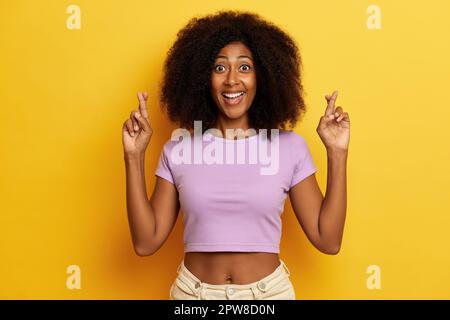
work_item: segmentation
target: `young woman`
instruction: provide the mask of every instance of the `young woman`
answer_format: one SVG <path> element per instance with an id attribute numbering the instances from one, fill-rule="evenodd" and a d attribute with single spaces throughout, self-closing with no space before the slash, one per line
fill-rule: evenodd
<path id="1" fill-rule="evenodd" d="M 292 127 L 306 110 L 303 98 L 300 68 L 301 62 L 296 43 L 282 30 L 253 13 L 230 11 L 223 11 L 200 19 L 194 17 L 178 34 L 164 64 L 164 77 L 161 88 L 161 101 L 170 119 L 192 133 L 200 133 L 200 143 L 204 156 L 209 145 L 210 157 L 217 161 L 225 150 L 236 150 L 241 147 L 249 154 L 262 155 L 249 147 L 252 143 L 257 146 L 267 143 L 275 169 L 263 175 L 261 170 L 267 163 L 239 163 L 227 164 L 223 161 L 183 163 L 174 158 L 178 155 L 190 161 L 196 157 L 184 147 L 194 146 L 196 142 L 189 134 L 166 142 L 161 153 L 156 173 L 156 182 L 151 198 L 147 198 L 144 168 L 144 154 L 153 133 L 146 105 L 148 94 L 138 92 L 139 106 L 124 123 L 122 132 L 126 170 L 127 210 L 134 249 L 139 256 L 152 255 L 164 244 L 175 224 L 180 208 L 183 212 L 185 255 L 177 270 L 178 274 L 170 289 L 170 299 L 295 299 L 295 293 L 287 266 L 279 257 L 279 244 L 281 236 L 281 216 L 288 193 L 296 217 L 311 243 L 324 254 L 337 254 L 341 247 L 346 211 L 346 164 L 348 151 L 350 123 L 349 116 L 341 107 L 335 107 L 337 91 L 325 96 L 328 104 L 316 130 L 328 152 L 327 190 L 324 198 L 315 176 L 316 168 L 305 139 L 293 131 L 285 129 L 288 122 Z M 234 129 L 246 133 L 238 137 L 227 134 Z M 200 131 L 194 127 L 196 120 L 201 123 Z"/>

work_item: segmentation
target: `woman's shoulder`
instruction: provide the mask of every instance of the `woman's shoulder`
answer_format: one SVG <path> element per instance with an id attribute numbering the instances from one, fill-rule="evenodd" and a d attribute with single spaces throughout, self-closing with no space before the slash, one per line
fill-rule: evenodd
<path id="1" fill-rule="evenodd" d="M 309 150 L 308 144 L 304 136 L 292 130 L 280 130 L 280 148 L 287 149 L 291 150 L 291 154 L 295 157 L 302 154 L 306 154 Z"/>
<path id="2" fill-rule="evenodd" d="M 189 140 L 190 142 L 192 139 L 193 133 L 183 128 L 180 128 L 173 130 L 170 136 L 165 140 L 164 145 L 165 148 L 170 148 L 176 145 L 181 142 Z"/>
<path id="3" fill-rule="evenodd" d="M 279 129 L 279 135 L 280 139 L 281 141 L 281 139 L 290 143 L 298 143 L 304 140 L 304 137 L 298 133 L 292 130 Z"/>

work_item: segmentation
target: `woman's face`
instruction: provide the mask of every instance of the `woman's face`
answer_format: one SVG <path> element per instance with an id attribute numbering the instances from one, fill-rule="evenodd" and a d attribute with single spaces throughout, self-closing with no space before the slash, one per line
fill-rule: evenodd
<path id="1" fill-rule="evenodd" d="M 233 42 L 221 49 L 216 58 L 211 75 L 211 93 L 214 100 L 221 111 L 225 116 L 231 119 L 237 119 L 245 115 L 247 111 L 250 107 L 255 96 L 257 84 L 255 71 L 251 52 L 245 45 L 240 42 Z"/>

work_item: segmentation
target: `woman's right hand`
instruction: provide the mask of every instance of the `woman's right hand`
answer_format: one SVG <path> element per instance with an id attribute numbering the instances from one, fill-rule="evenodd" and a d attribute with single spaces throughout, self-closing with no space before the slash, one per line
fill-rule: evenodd
<path id="1" fill-rule="evenodd" d="M 146 105 L 148 97 L 147 92 L 142 93 L 138 91 L 137 95 L 139 102 L 139 110 L 133 110 L 131 113 L 129 118 L 124 122 L 122 130 L 122 139 L 124 151 L 125 154 L 143 154 L 145 151 L 150 141 L 153 131 L 151 127 Z"/>

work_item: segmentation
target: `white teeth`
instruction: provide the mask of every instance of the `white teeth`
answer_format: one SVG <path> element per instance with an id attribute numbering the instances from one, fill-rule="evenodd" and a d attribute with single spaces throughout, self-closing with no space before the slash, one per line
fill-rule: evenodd
<path id="1" fill-rule="evenodd" d="M 223 93 L 222 95 L 228 98 L 232 98 L 231 99 L 235 98 L 244 94 L 244 92 L 241 92 L 237 93 L 232 93 L 234 94 L 228 93 Z"/>

